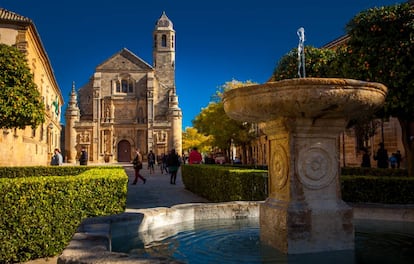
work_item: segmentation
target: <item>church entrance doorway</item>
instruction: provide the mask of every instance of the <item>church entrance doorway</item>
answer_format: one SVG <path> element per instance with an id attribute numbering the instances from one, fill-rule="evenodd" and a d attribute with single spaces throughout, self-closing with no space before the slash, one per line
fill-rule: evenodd
<path id="1" fill-rule="evenodd" d="M 121 140 L 118 144 L 118 162 L 130 162 L 131 160 L 131 147 L 130 143 L 126 140 Z"/>

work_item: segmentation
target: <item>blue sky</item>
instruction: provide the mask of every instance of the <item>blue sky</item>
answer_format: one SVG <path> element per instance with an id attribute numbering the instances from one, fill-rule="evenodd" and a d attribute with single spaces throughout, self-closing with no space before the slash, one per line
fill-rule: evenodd
<path id="1" fill-rule="evenodd" d="M 152 66 L 152 33 L 155 23 L 164 10 L 173 23 L 176 33 L 176 84 L 180 107 L 183 112 L 183 129 L 192 125 L 192 121 L 210 101 L 217 88 L 226 82 L 235 79 L 243 82 L 248 80 L 259 83 L 264 83 L 269 79 L 279 59 L 298 44 L 297 28 L 305 27 L 306 45 L 319 47 L 345 34 L 345 27 L 349 20 L 359 12 L 371 7 L 389 5 L 406 2 L 402 0 L 349 0 L 345 1 L 317 0 L 276 1 L 272 0 L 210 0 L 206 1 L 188 0 L 119 0 L 115 1 L 45 0 L 32 1 L 22 0 L 0 0 L 0 7 L 4 8 L 30 18 L 34 22 L 51 62 L 57 81 L 65 100 L 64 111 L 68 100 L 73 80 L 77 89 L 86 84 L 97 66 L 123 48 L 127 48 Z"/>

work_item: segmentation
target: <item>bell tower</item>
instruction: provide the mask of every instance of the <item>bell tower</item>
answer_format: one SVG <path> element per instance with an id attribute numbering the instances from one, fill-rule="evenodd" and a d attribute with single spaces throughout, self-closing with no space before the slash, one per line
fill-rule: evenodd
<path id="1" fill-rule="evenodd" d="M 176 93 L 175 76 L 175 32 L 172 21 L 166 16 L 164 11 L 156 23 L 153 35 L 153 65 L 155 72 L 155 78 L 159 83 L 158 88 L 155 89 L 154 94 L 154 98 L 149 97 L 154 103 L 154 125 L 153 127 L 158 129 L 158 132 L 168 132 L 168 139 L 166 145 L 166 150 L 171 150 L 173 147 L 179 155 L 181 155 L 182 149 L 182 112 L 178 105 L 178 97 Z M 155 133 L 157 131 L 151 131 L 151 124 L 149 124 L 148 134 Z M 165 125 L 162 124 L 168 124 L 169 129 L 165 129 Z M 156 124 L 157 120 L 160 123 Z"/>
<path id="2" fill-rule="evenodd" d="M 173 28 L 173 24 L 170 19 L 166 15 L 164 11 L 161 16 L 156 23 L 155 29 L 153 33 L 153 66 L 157 74 L 157 76 L 160 82 L 170 88 L 173 88 L 175 94 L 175 31 Z"/>

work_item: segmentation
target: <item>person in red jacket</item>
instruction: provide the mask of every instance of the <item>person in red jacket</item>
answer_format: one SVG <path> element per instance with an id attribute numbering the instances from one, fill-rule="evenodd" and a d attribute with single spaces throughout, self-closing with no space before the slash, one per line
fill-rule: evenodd
<path id="1" fill-rule="evenodd" d="M 189 156 L 189 164 L 201 164 L 202 162 L 202 156 L 198 151 L 197 147 L 194 147 L 190 153 Z"/>

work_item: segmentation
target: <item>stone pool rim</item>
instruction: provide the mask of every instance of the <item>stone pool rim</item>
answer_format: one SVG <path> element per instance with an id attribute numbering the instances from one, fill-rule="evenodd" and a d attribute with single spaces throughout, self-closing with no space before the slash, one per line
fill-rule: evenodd
<path id="1" fill-rule="evenodd" d="M 259 206 L 265 201 L 235 201 L 237 202 L 214 203 L 195 203 L 181 204 L 170 207 L 160 207 L 145 209 L 128 209 L 122 214 L 100 217 L 88 218 L 81 223 L 69 244 L 58 258 L 57 264 L 75 264 L 116 263 L 120 264 L 141 263 L 182 263 L 162 258 L 143 258 L 135 255 L 131 255 L 124 253 L 110 251 L 110 224 L 123 221 L 137 221 L 140 227 L 139 231 L 142 232 L 148 229 L 189 221 L 204 219 L 230 218 L 230 219 L 251 217 L 252 218 L 259 218 Z M 353 208 L 354 219 L 386 220 L 391 221 L 414 222 L 414 205 L 398 205 L 365 203 L 363 204 L 348 204 Z"/>

